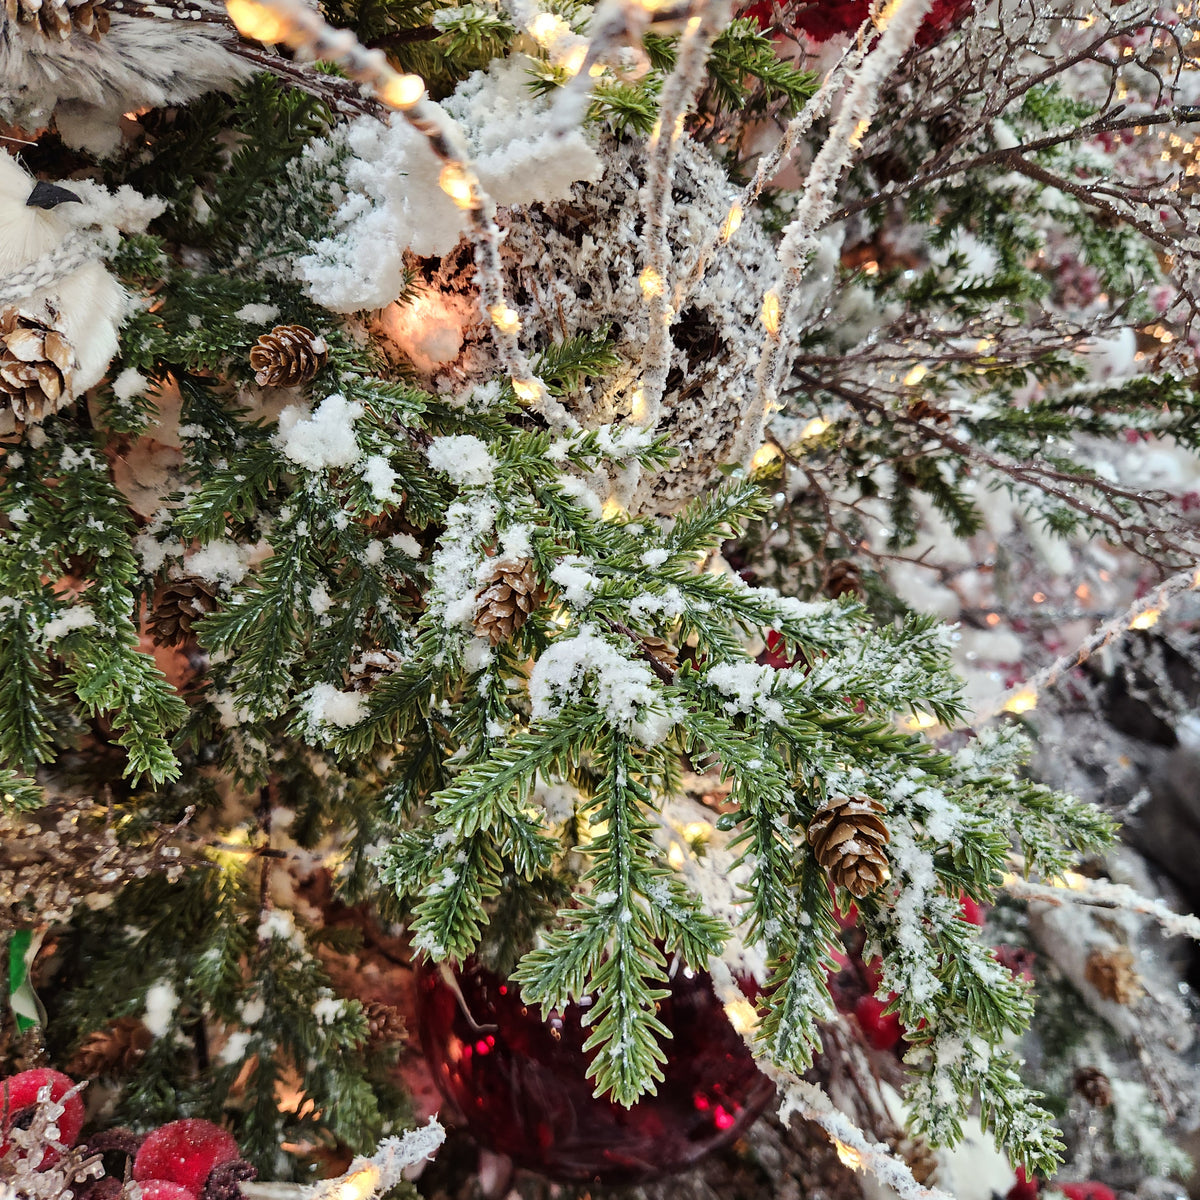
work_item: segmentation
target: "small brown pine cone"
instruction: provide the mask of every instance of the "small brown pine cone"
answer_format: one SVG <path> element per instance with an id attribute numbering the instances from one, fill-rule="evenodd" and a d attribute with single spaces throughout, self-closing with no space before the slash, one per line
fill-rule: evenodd
<path id="1" fill-rule="evenodd" d="M 349 681 L 351 689 L 358 692 L 369 692 L 379 680 L 398 670 L 406 661 L 405 656 L 398 651 L 389 649 L 365 652 L 349 666 Z"/>
<path id="2" fill-rule="evenodd" d="M 217 587 L 196 575 L 172 582 L 163 589 L 157 598 L 149 624 L 149 630 L 155 642 L 161 645 L 176 645 L 191 636 L 193 624 L 217 608 Z"/>
<path id="3" fill-rule="evenodd" d="M 935 1152 L 925 1137 L 919 1135 L 915 1137 L 903 1136 L 891 1139 L 892 1150 L 907 1163 L 917 1184 L 934 1186 L 938 1169 L 940 1165 Z"/>
<path id="4" fill-rule="evenodd" d="M 830 564 L 826 576 L 823 590 L 828 597 L 835 599 L 843 595 L 851 594 L 861 599 L 866 594 L 857 565 L 849 560 L 839 560 Z"/>
<path id="5" fill-rule="evenodd" d="M 250 350 L 249 361 L 259 385 L 289 387 L 300 385 L 311 381 L 328 360 L 328 348 L 325 339 L 302 325 L 281 325 L 262 335 Z"/>
<path id="6" fill-rule="evenodd" d="M 946 424 L 950 422 L 951 418 L 950 414 L 944 410 L 934 405 L 925 399 L 914 400 L 908 407 L 907 414 L 910 418 L 917 420 L 931 421 L 937 424 Z"/>
<path id="7" fill-rule="evenodd" d="M 829 874 L 836 885 L 860 899 L 880 887 L 888 875 L 888 860 L 884 848 L 890 840 L 888 829 L 878 815 L 886 810 L 882 804 L 865 796 L 834 796 L 819 809 L 809 824 L 807 836 L 818 862 Z"/>
<path id="8" fill-rule="evenodd" d="M 1145 992 L 1134 966 L 1134 955 L 1126 946 L 1106 949 L 1095 948 L 1089 955 L 1085 965 L 1085 978 L 1104 999 L 1123 1005 L 1130 1005 Z"/>
<path id="9" fill-rule="evenodd" d="M 74 352 L 61 330 L 55 328 L 51 320 L 44 320 L 23 314 L 13 307 L 0 311 L 0 403 L 7 403 L 19 424 L 39 423 L 73 401 L 72 379 L 76 363 Z"/>
<path id="10" fill-rule="evenodd" d="M 153 1040 L 152 1034 L 138 1018 L 122 1017 L 103 1029 L 97 1030 L 85 1037 L 69 1064 L 69 1073 L 76 1078 L 91 1079 L 101 1076 L 129 1074 L 145 1054 Z"/>
<path id="11" fill-rule="evenodd" d="M 641 656 L 655 666 L 673 674 L 678 669 L 678 651 L 665 640 L 651 635 L 639 636 Z"/>
<path id="12" fill-rule="evenodd" d="M 505 560 L 496 565 L 487 583 L 476 593 L 477 604 L 474 624 L 476 635 L 487 638 L 493 647 L 510 640 L 545 598 L 545 592 L 535 574 L 530 559 L 518 560 Z"/>
<path id="13" fill-rule="evenodd" d="M 1112 1101 L 1112 1091 L 1110 1079 L 1097 1067 L 1089 1066 L 1079 1069 L 1075 1074 L 1073 1084 L 1075 1091 L 1094 1107 L 1101 1108 L 1109 1106 Z"/>
<path id="14" fill-rule="evenodd" d="M 404 1018 L 400 1010 L 390 1005 L 375 1001 L 367 1001 L 362 1004 L 368 1027 L 368 1043 L 372 1045 L 385 1045 L 399 1042 L 405 1038 L 407 1030 Z"/>
<path id="15" fill-rule="evenodd" d="M 10 23 L 20 26 L 28 32 L 37 32 L 49 41 L 66 41 L 75 30 L 97 41 L 108 30 L 109 15 L 102 5 L 102 0 L 91 0 L 73 5 L 64 0 L 5 0 L 5 10 Z"/>

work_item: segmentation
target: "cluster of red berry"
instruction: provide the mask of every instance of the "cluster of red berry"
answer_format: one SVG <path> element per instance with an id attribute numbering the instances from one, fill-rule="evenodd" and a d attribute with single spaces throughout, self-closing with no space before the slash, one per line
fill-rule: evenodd
<path id="1" fill-rule="evenodd" d="M 237 1142 L 228 1132 L 206 1120 L 188 1117 L 165 1124 L 139 1140 L 131 1136 L 127 1146 L 133 1161 L 129 1176 L 140 1186 L 142 1200 L 213 1200 L 227 1190 L 213 1187 L 217 1175 L 229 1182 L 253 1178 L 253 1168 L 242 1160 Z M 27 1126 L 39 1105 L 49 1102 L 62 1105 L 63 1110 L 56 1121 L 58 1143 L 66 1149 L 75 1146 L 84 1125 L 85 1110 L 75 1081 L 61 1072 L 43 1068 L 25 1071 L 0 1081 L 0 1158 L 10 1151 L 8 1133 L 15 1127 Z M 122 1181 L 112 1177 L 101 1180 L 88 1190 L 88 1200 L 110 1200 L 122 1191 Z M 43 1172 L 60 1159 L 60 1150 L 48 1145 L 36 1169 Z M 89 1150 L 117 1148 L 112 1138 L 102 1135 Z"/>

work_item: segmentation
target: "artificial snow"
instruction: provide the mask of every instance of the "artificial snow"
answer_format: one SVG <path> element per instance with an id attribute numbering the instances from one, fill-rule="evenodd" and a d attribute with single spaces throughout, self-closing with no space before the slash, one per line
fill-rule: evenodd
<path id="1" fill-rule="evenodd" d="M 359 459 L 360 449 L 354 433 L 353 424 L 363 413 L 363 407 L 339 394 L 329 395 L 309 416 L 301 406 L 290 405 L 280 414 L 275 444 L 287 459 L 311 471 L 352 465 Z"/>
<path id="2" fill-rule="evenodd" d="M 464 486 L 483 485 L 491 482 L 494 474 L 495 462 L 483 441 L 472 435 L 452 435 L 434 438 L 426 451 L 427 458 L 432 468 L 445 474 L 454 482 Z"/>
<path id="3" fill-rule="evenodd" d="M 128 367 L 121 371 L 112 382 L 111 386 L 115 398 L 120 401 L 126 401 L 144 394 L 149 383 L 149 379 L 132 367 Z"/>
<path id="4" fill-rule="evenodd" d="M 42 630 L 43 643 L 48 644 L 75 630 L 99 624 L 91 608 L 83 604 L 77 604 L 65 610 L 57 617 L 46 623 Z"/>
<path id="5" fill-rule="evenodd" d="M 360 469 L 362 477 L 371 490 L 373 498 L 381 504 L 397 500 L 395 484 L 399 476 L 383 455 L 370 455 L 365 460 Z"/>
<path id="6" fill-rule="evenodd" d="M 265 325 L 276 320 L 280 311 L 276 305 L 267 303 L 248 303 L 236 311 L 233 315 L 235 319 L 254 325 Z"/>
<path id="7" fill-rule="evenodd" d="M 562 637 L 555 641 L 536 663 L 530 676 L 529 689 L 534 720 L 550 720 L 566 705 L 582 697 L 591 681 L 597 703 L 614 727 L 635 737 L 645 746 L 656 745 L 665 738 L 677 719 L 677 714 L 667 708 L 655 685 L 654 677 L 645 663 L 627 658 L 588 624 L 583 624 L 574 637 Z"/>
<path id="8" fill-rule="evenodd" d="M 357 724 L 366 716 L 369 706 L 367 697 L 363 693 L 341 691 L 330 684 L 321 683 L 312 688 L 300 708 L 310 734 L 315 734 L 323 726 L 346 728 Z"/>
<path id="9" fill-rule="evenodd" d="M 188 574 L 200 577 L 209 583 L 232 585 L 239 583 L 246 574 L 254 548 L 223 539 L 214 539 L 197 550 L 186 559 L 185 568 Z"/>
<path id="10" fill-rule="evenodd" d="M 171 1027 L 174 1014 L 179 1004 L 179 997 L 170 981 L 160 981 L 150 986 L 147 990 L 145 999 L 146 1007 L 141 1021 L 154 1037 L 163 1037 Z"/>

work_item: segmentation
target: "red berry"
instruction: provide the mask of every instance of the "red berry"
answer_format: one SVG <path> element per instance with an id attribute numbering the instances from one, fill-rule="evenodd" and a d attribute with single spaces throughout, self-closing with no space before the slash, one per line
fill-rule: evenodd
<path id="1" fill-rule="evenodd" d="M 965 894 L 960 894 L 960 901 L 961 914 L 963 919 L 982 928 L 985 922 L 985 908 Z"/>
<path id="2" fill-rule="evenodd" d="M 84 1104 L 77 1093 L 64 1100 L 64 1096 L 76 1086 L 75 1081 L 59 1071 L 41 1068 L 22 1072 L 0 1082 L 0 1131 L 6 1132 L 37 1106 L 39 1092 L 49 1085 L 51 1101 L 62 1101 L 64 1110 L 57 1120 L 59 1135 L 57 1140 L 69 1148 L 75 1144 L 84 1123 Z M 60 1156 L 59 1152 L 48 1146 L 37 1169 L 42 1170 L 53 1164 Z M 0 1145 L 0 1157 L 8 1150 L 8 1143 L 5 1139 Z"/>
<path id="3" fill-rule="evenodd" d="M 213 1166 L 240 1158 L 240 1151 L 233 1136 L 208 1120 L 189 1118 L 170 1122 L 149 1134 L 138 1151 L 133 1168 L 133 1178 L 137 1181 L 167 1181 L 181 1185 L 198 1196 Z"/>
<path id="4" fill-rule="evenodd" d="M 196 1200 L 194 1193 L 180 1184 L 164 1180 L 146 1180 L 140 1182 L 141 1194 L 141 1200 Z"/>
<path id="5" fill-rule="evenodd" d="M 887 1001 L 882 1001 L 871 995 L 862 995 L 855 1005 L 855 1014 L 870 1045 L 879 1050 L 888 1050 L 894 1047 L 902 1036 L 902 1028 L 899 1018 L 895 1013 L 886 1014 L 882 1011 L 887 1007 L 894 995 Z"/>
<path id="6" fill-rule="evenodd" d="M 1097 1181 L 1085 1181 L 1077 1183 L 1056 1184 L 1058 1190 L 1068 1197 L 1068 1200 L 1116 1200 L 1115 1192 L 1104 1183 Z"/>
<path id="7" fill-rule="evenodd" d="M 1027 1176 L 1024 1166 L 1016 1168 L 1016 1181 L 1006 1194 L 1006 1200 L 1038 1200 L 1040 1181 L 1036 1175 L 1031 1179 Z"/>

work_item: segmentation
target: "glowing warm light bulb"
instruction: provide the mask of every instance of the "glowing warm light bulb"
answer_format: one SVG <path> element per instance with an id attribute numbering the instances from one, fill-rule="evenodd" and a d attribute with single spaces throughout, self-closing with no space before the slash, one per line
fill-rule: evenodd
<path id="1" fill-rule="evenodd" d="M 773 290 L 768 290 L 764 296 L 760 315 L 763 324 L 769 334 L 773 336 L 778 335 L 780 324 L 780 302 L 778 294 Z"/>
<path id="2" fill-rule="evenodd" d="M 630 415 L 635 422 L 640 424 L 645 419 L 647 412 L 646 400 L 642 386 L 638 385 L 633 391 L 630 398 Z"/>
<path id="3" fill-rule="evenodd" d="M 663 292 L 663 283 L 661 275 L 652 266 L 646 266 L 639 276 L 639 283 L 644 296 L 648 299 L 661 296 Z"/>
<path id="4" fill-rule="evenodd" d="M 516 333 L 520 328 L 520 318 L 516 311 L 503 303 L 498 303 L 489 307 L 488 312 L 492 322 L 496 329 L 502 333 L 507 334 Z"/>
<path id="5" fill-rule="evenodd" d="M 744 1034 L 757 1028 L 759 1021 L 757 1012 L 754 1005 L 748 1000 L 743 998 L 730 1001 L 724 1005 L 724 1010 L 730 1024 L 737 1033 Z"/>
<path id="6" fill-rule="evenodd" d="M 1031 688 L 1025 688 L 1007 699 L 1003 706 L 1003 711 L 1019 714 L 1030 711 L 1036 708 L 1038 699 L 1036 691 Z"/>
<path id="7" fill-rule="evenodd" d="M 683 868 L 685 861 L 685 855 L 681 846 L 676 842 L 672 842 L 668 849 L 667 856 L 668 863 L 672 869 L 677 871 Z"/>
<path id="8" fill-rule="evenodd" d="M 445 193 L 460 209 L 473 209 L 476 204 L 472 177 L 460 164 L 448 163 L 443 167 L 439 176 L 439 185 Z"/>
<path id="9" fill-rule="evenodd" d="M 380 1172 L 375 1166 L 370 1165 L 347 1176 L 336 1185 L 332 1192 L 332 1200 L 366 1200 L 374 1194 L 380 1182 Z"/>
<path id="10" fill-rule="evenodd" d="M 512 383 L 513 389 L 519 399 L 527 403 L 537 402 L 541 395 L 541 386 L 536 379 L 519 379 L 513 378 Z"/>
<path id="11" fill-rule="evenodd" d="M 587 57 L 588 47 L 586 43 L 580 43 L 571 48 L 562 58 L 561 65 L 566 72 L 572 76 L 577 75 L 582 68 Z"/>
<path id="12" fill-rule="evenodd" d="M 870 120 L 863 119 L 858 122 L 849 139 L 849 144 L 856 149 L 861 148 L 864 137 L 870 127 Z"/>
<path id="13" fill-rule="evenodd" d="M 834 1146 L 839 1160 L 848 1167 L 855 1170 L 863 1170 L 864 1162 L 859 1151 L 834 1137 Z"/>
<path id="14" fill-rule="evenodd" d="M 902 383 L 906 386 L 914 386 L 921 382 L 928 372 L 927 368 L 922 364 L 916 364 L 904 377 Z"/>
<path id="15" fill-rule="evenodd" d="M 740 202 L 735 202 L 726 217 L 721 229 L 720 237 L 722 242 L 728 242 L 732 236 L 736 233 L 743 221 L 744 211 Z"/>
<path id="16" fill-rule="evenodd" d="M 602 509 L 602 515 L 605 520 L 614 520 L 627 515 L 627 511 L 623 505 L 613 497 L 609 497 L 603 504 Z"/>
<path id="17" fill-rule="evenodd" d="M 533 19 L 527 27 L 530 34 L 541 46 L 546 47 L 556 38 L 561 36 L 565 28 L 565 24 L 560 17 L 552 13 L 542 12 Z"/>
<path id="18" fill-rule="evenodd" d="M 1158 622 L 1160 614 L 1159 610 L 1152 608 L 1144 611 L 1135 616 L 1130 622 L 1128 628 L 1134 630 L 1143 630 L 1151 628 Z"/>
<path id="19" fill-rule="evenodd" d="M 381 100 L 390 107 L 400 110 L 405 110 L 414 106 L 422 99 L 425 89 L 424 81 L 419 75 L 398 73 L 391 76 L 380 90 L 379 95 Z"/>
<path id="20" fill-rule="evenodd" d="M 226 0 L 227 13 L 240 33 L 247 38 L 268 43 L 285 41 L 292 23 L 256 0 Z"/>
<path id="21" fill-rule="evenodd" d="M 939 723 L 937 717 L 932 714 L 926 713 L 914 713 L 905 718 L 903 724 L 908 728 L 914 730 L 921 730 L 931 728 Z"/>
<path id="22" fill-rule="evenodd" d="M 816 417 L 809 421 L 801 431 L 799 436 L 801 440 L 806 440 L 816 438 L 822 435 L 830 427 L 830 422 L 821 417 Z"/>
<path id="23" fill-rule="evenodd" d="M 764 443 L 755 453 L 751 461 L 752 470 L 760 470 L 764 468 L 781 455 L 778 447 L 770 443 Z"/>

